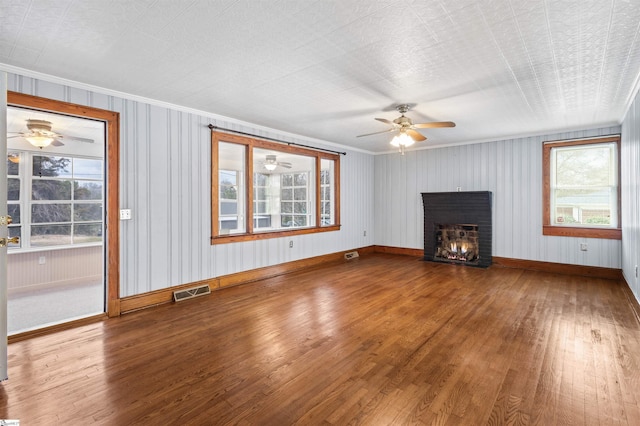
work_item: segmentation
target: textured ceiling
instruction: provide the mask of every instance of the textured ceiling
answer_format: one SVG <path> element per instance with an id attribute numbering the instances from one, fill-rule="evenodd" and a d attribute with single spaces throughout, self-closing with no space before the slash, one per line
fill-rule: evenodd
<path id="1" fill-rule="evenodd" d="M 455 121 L 455 128 L 421 130 L 428 140 L 415 146 L 437 146 L 620 123 L 637 88 L 640 71 L 640 0 L 409 0 L 387 1 L 365 0 L 222 0 L 218 1 L 152 0 L 0 0 L 0 63 L 100 87 L 188 107 L 292 133 L 375 152 L 389 151 L 390 133 L 356 139 L 356 135 L 387 129 L 375 116 L 392 120 L 400 115 L 393 107 L 401 102 L 413 105 L 408 115 L 414 122 Z"/>

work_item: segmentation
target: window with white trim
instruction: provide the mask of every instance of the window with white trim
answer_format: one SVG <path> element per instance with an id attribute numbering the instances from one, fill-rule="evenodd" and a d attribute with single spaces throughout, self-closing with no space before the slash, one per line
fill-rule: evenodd
<path id="1" fill-rule="evenodd" d="M 9 236 L 20 236 L 20 244 L 10 244 L 9 248 L 14 250 L 44 247 L 59 247 L 103 243 L 104 190 L 103 186 L 104 162 L 101 158 L 47 155 L 38 152 L 16 151 L 9 151 L 7 164 L 8 176 L 8 211 L 14 222 L 9 227 Z"/>

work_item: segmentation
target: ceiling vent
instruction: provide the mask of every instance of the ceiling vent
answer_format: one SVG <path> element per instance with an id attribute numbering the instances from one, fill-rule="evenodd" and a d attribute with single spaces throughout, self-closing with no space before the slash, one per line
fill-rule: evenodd
<path id="1" fill-rule="evenodd" d="M 200 286 L 187 289 L 175 291 L 173 293 L 173 298 L 174 302 L 176 302 L 204 295 L 211 293 L 210 289 L 208 285 L 204 285 Z"/>

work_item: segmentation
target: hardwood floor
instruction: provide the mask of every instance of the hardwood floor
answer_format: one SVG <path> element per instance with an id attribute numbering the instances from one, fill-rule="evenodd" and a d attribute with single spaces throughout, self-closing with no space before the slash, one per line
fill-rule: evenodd
<path id="1" fill-rule="evenodd" d="M 495 267 L 480 269 L 423 262 L 407 256 L 372 254 L 350 261 L 217 291 L 209 296 L 138 312 L 9 345 L 9 380 L 0 384 L 0 418 L 19 419 L 26 425 L 239 424 L 278 425 L 301 424 L 345 425 L 350 424 L 379 425 L 406 424 L 473 425 L 640 424 L 640 328 L 621 282 Z"/>

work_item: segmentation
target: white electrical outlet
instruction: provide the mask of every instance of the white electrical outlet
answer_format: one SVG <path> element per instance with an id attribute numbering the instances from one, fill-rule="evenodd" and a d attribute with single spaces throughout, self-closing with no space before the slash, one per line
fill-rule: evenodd
<path id="1" fill-rule="evenodd" d="M 367 230 L 363 231 L 363 236 L 366 237 L 367 235 L 367 231 L 365 231 Z"/>
<path id="2" fill-rule="evenodd" d="M 580 243 L 580 250 L 582 251 L 586 251 L 588 250 L 588 246 L 587 243 Z"/>
<path id="3" fill-rule="evenodd" d="M 120 220 L 130 220 L 132 217 L 131 213 L 131 209 L 121 209 L 120 212 Z"/>
<path id="4" fill-rule="evenodd" d="M 46 262 L 46 257 L 44 256 L 40 256 L 38 260 L 38 264 L 40 265 L 44 265 Z"/>
<path id="5" fill-rule="evenodd" d="M 289 247 L 292 248 L 293 248 L 293 243 L 292 239 L 289 243 Z"/>

